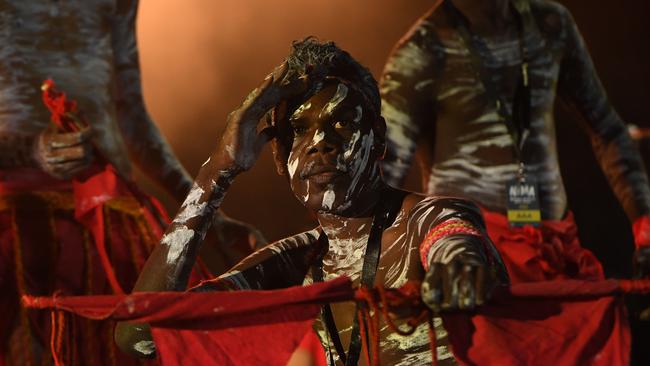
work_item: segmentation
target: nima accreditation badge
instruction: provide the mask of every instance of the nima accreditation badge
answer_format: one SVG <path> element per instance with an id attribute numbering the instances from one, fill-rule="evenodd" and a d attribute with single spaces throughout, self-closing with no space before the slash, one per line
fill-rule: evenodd
<path id="1" fill-rule="evenodd" d="M 519 227 L 527 225 L 531 225 L 536 227 L 540 225 L 541 219 L 541 213 L 540 208 L 537 182 L 529 177 L 522 179 L 516 179 L 507 183 L 506 187 L 507 191 L 507 215 L 510 225 L 514 227 Z"/>

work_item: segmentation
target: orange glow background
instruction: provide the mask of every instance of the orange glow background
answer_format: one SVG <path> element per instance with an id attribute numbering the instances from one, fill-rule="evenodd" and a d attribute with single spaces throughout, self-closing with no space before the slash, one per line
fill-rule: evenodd
<path id="1" fill-rule="evenodd" d="M 288 53 L 291 41 L 310 35 L 336 42 L 369 68 L 378 77 L 391 47 L 417 18 L 433 4 L 433 0 L 166 0 L 142 0 L 139 13 L 138 32 L 145 96 L 150 113 L 189 171 L 194 174 L 216 144 L 227 115 Z M 650 28 L 642 15 L 650 15 L 650 1 L 619 0 L 606 7 L 604 1 L 565 0 L 585 36 L 603 81 L 615 106 L 626 121 L 648 126 L 647 99 L 650 95 L 650 49 L 648 39 Z M 557 118 L 562 162 L 572 207 L 582 228 L 581 234 L 587 246 L 592 245 L 601 259 L 606 257 L 614 263 L 613 272 L 626 271 L 631 250 L 628 224 L 597 168 L 586 137 L 570 121 L 570 115 L 562 114 Z M 256 166 L 236 180 L 224 203 L 224 210 L 232 216 L 256 225 L 271 240 L 311 227 L 313 222 L 290 192 L 284 179 L 276 174 L 268 147 Z M 417 177 L 413 177 L 408 187 L 418 189 Z M 611 250 L 612 242 L 626 250 Z"/>
<path id="2" fill-rule="evenodd" d="M 334 40 L 370 69 L 377 78 L 393 45 L 418 17 L 432 5 L 432 0 L 141 0 L 138 24 L 138 32 L 145 97 L 150 113 L 190 173 L 194 174 L 216 144 L 227 115 L 288 53 L 291 41 L 313 34 L 324 40 Z M 586 40 L 602 80 L 613 104 L 625 121 L 650 128 L 648 109 L 650 93 L 650 0 L 589 1 L 585 0 L 561 0 L 572 12 Z M 594 159 L 588 138 L 573 121 L 575 116 L 559 107 L 557 127 L 561 164 L 571 209 L 575 214 L 583 245 L 593 251 L 604 264 L 607 275 L 611 277 L 630 276 L 630 261 L 633 249 L 630 225 L 608 186 Z M 314 221 L 292 195 L 285 180 L 275 173 L 270 151 L 266 148 L 256 166 L 249 172 L 237 178 L 224 203 L 224 210 L 233 217 L 255 224 L 271 241 L 314 226 Z M 650 359 L 647 343 L 650 327 L 632 323 L 637 335 L 633 339 L 633 354 L 646 360 Z M 647 165 L 650 161 L 650 140 L 640 145 Z M 418 190 L 418 175 L 412 174 L 407 188 Z M 170 210 L 176 209 L 170 202 L 165 201 Z"/>

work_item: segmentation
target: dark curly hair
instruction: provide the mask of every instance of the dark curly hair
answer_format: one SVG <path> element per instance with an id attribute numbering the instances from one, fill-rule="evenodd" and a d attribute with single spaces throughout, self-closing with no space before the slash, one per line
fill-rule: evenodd
<path id="1" fill-rule="evenodd" d="M 324 67 L 327 71 L 325 76 L 339 78 L 347 81 L 357 87 L 371 105 L 375 112 L 379 112 L 380 108 L 380 96 L 377 82 L 369 70 L 358 62 L 347 52 L 338 47 L 335 43 L 330 41 L 325 42 L 321 42 L 315 37 L 311 36 L 302 40 L 293 42 L 291 52 L 285 61 L 288 67 L 287 73 L 285 77 L 285 81 L 290 81 L 301 77 L 308 73 L 309 68 L 320 66 Z"/>

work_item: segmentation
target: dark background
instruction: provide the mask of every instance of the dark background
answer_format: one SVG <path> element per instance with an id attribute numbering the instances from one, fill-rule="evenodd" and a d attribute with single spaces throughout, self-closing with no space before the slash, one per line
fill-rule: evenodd
<path id="1" fill-rule="evenodd" d="M 378 78 L 390 49 L 411 24 L 433 4 L 433 0 L 191 0 L 142 0 L 140 9 L 138 31 L 145 96 L 150 112 L 188 170 L 194 174 L 216 144 L 227 115 L 288 53 L 291 41 L 310 35 L 336 42 L 369 68 Z M 650 118 L 647 113 L 650 94 L 650 27 L 647 18 L 650 13 L 650 2 L 643 0 L 566 0 L 560 1 L 570 9 L 586 40 L 600 76 L 613 104 L 625 121 L 650 128 Z M 632 249 L 630 225 L 608 186 L 594 159 L 588 139 L 575 122 L 576 116 L 564 108 L 558 108 L 557 126 L 561 163 L 570 204 L 579 226 L 583 245 L 593 250 L 604 264 L 608 276 L 619 277 L 629 276 Z M 270 152 L 266 147 L 258 164 L 249 172 L 239 177 L 226 198 L 223 209 L 231 216 L 255 224 L 271 241 L 310 227 L 314 222 L 290 192 L 284 179 L 275 173 Z M 647 164 L 650 160 L 649 142 L 640 146 Z M 409 189 L 418 190 L 418 177 L 412 174 Z"/>

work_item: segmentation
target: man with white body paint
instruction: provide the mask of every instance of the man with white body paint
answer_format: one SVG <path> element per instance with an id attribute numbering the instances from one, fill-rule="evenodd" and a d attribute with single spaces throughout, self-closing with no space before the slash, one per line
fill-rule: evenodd
<path id="1" fill-rule="evenodd" d="M 165 235 L 163 242 L 150 257 L 135 287 L 136 291 L 184 290 L 189 272 L 212 214 L 218 207 L 236 176 L 252 167 L 265 143 L 272 139 L 278 172 L 286 176 L 296 197 L 310 210 L 316 213 L 320 226 L 312 230 L 272 243 L 242 261 L 225 274 L 198 287 L 195 291 L 261 289 L 274 289 L 326 280 L 343 275 L 349 276 L 354 284 L 377 285 L 394 288 L 413 280 L 423 281 L 422 298 L 433 309 L 471 309 L 483 303 L 496 283 L 508 281 L 497 252 L 486 238 L 478 209 L 469 202 L 451 198 L 426 197 L 390 188 L 382 181 L 379 165 L 384 149 L 384 122 L 379 113 L 380 103 L 376 82 L 369 72 L 333 43 L 322 43 L 309 38 L 293 45 L 292 53 L 230 116 L 221 142 L 197 177 L 193 194 L 188 197 L 185 206 L 198 203 L 202 210 L 187 216 L 183 208 Z M 317 321 L 316 328 L 330 360 L 339 364 L 344 356 L 334 348 L 343 349 L 349 365 L 365 361 L 358 358 L 359 329 L 354 326 L 354 303 L 331 305 L 334 328 Z M 381 330 L 381 361 L 391 365 L 423 365 L 431 363 L 427 325 L 422 323 L 413 335 L 404 338 L 393 333 L 382 323 Z M 142 357 L 147 355 L 134 349 L 134 345 L 152 341 L 142 325 L 120 324 L 115 337 L 123 350 Z M 455 362 L 445 345 L 446 333 L 436 320 L 439 340 L 438 357 L 444 364 Z M 258 132 L 258 121 L 271 109 L 274 120 Z M 330 340 L 334 334 L 340 336 L 340 348 Z"/>
<path id="2" fill-rule="evenodd" d="M 600 82 L 585 44 L 569 12 L 561 4 L 546 0 L 444 0 L 419 20 L 397 45 L 386 64 L 381 84 L 382 112 L 387 122 L 387 155 L 383 165 L 386 182 L 397 187 L 402 184 L 417 150 L 425 192 L 432 195 L 450 195 L 472 199 L 482 206 L 489 234 L 502 255 L 513 283 L 566 278 L 598 279 L 603 277 L 602 268 L 592 253 L 580 247 L 575 224 L 567 206 L 567 200 L 558 162 L 553 110 L 557 94 L 578 108 L 586 122 L 583 126 L 592 139 L 594 151 L 609 182 L 633 225 L 636 246 L 635 265 L 638 276 L 650 274 L 650 191 L 642 162 L 622 120 L 611 106 Z M 525 195 L 535 198 L 535 208 L 527 211 L 536 219 L 519 221 L 515 198 Z M 531 223 L 539 228 L 516 228 Z"/>
<path id="3" fill-rule="evenodd" d="M 39 365 L 51 363 L 49 334 L 50 318 L 43 312 L 19 310 L 20 295 L 50 295 L 57 291 L 69 295 L 113 293 L 114 288 L 108 286 L 106 273 L 88 227 L 83 226 L 75 216 L 75 199 L 71 180 L 90 180 L 97 176 L 91 172 L 100 164 L 110 163 L 117 172 L 120 195 L 107 197 L 113 193 L 99 189 L 93 197 L 103 205 L 107 257 L 123 290 L 130 291 L 141 267 L 164 230 L 154 213 L 132 194 L 125 193 L 123 181 L 131 180 L 133 163 L 180 203 L 186 196 L 192 181 L 146 112 L 141 89 L 135 31 L 138 0 L 0 0 L 0 313 L 0 365 Z M 76 336 L 73 358 L 76 364 L 99 365 L 105 363 L 126 362 L 112 344 L 112 324 L 87 323 L 75 320 L 68 329 Z M 91 128 L 78 132 L 60 133 L 52 128 L 49 113 L 41 98 L 41 84 L 49 78 L 77 104 Z M 248 247 L 250 234 L 257 234 L 249 226 L 227 220 L 220 220 L 219 233 L 224 241 L 242 238 Z M 211 268 L 218 274 L 253 250 L 249 247 L 246 253 L 234 255 L 230 264 Z"/>

